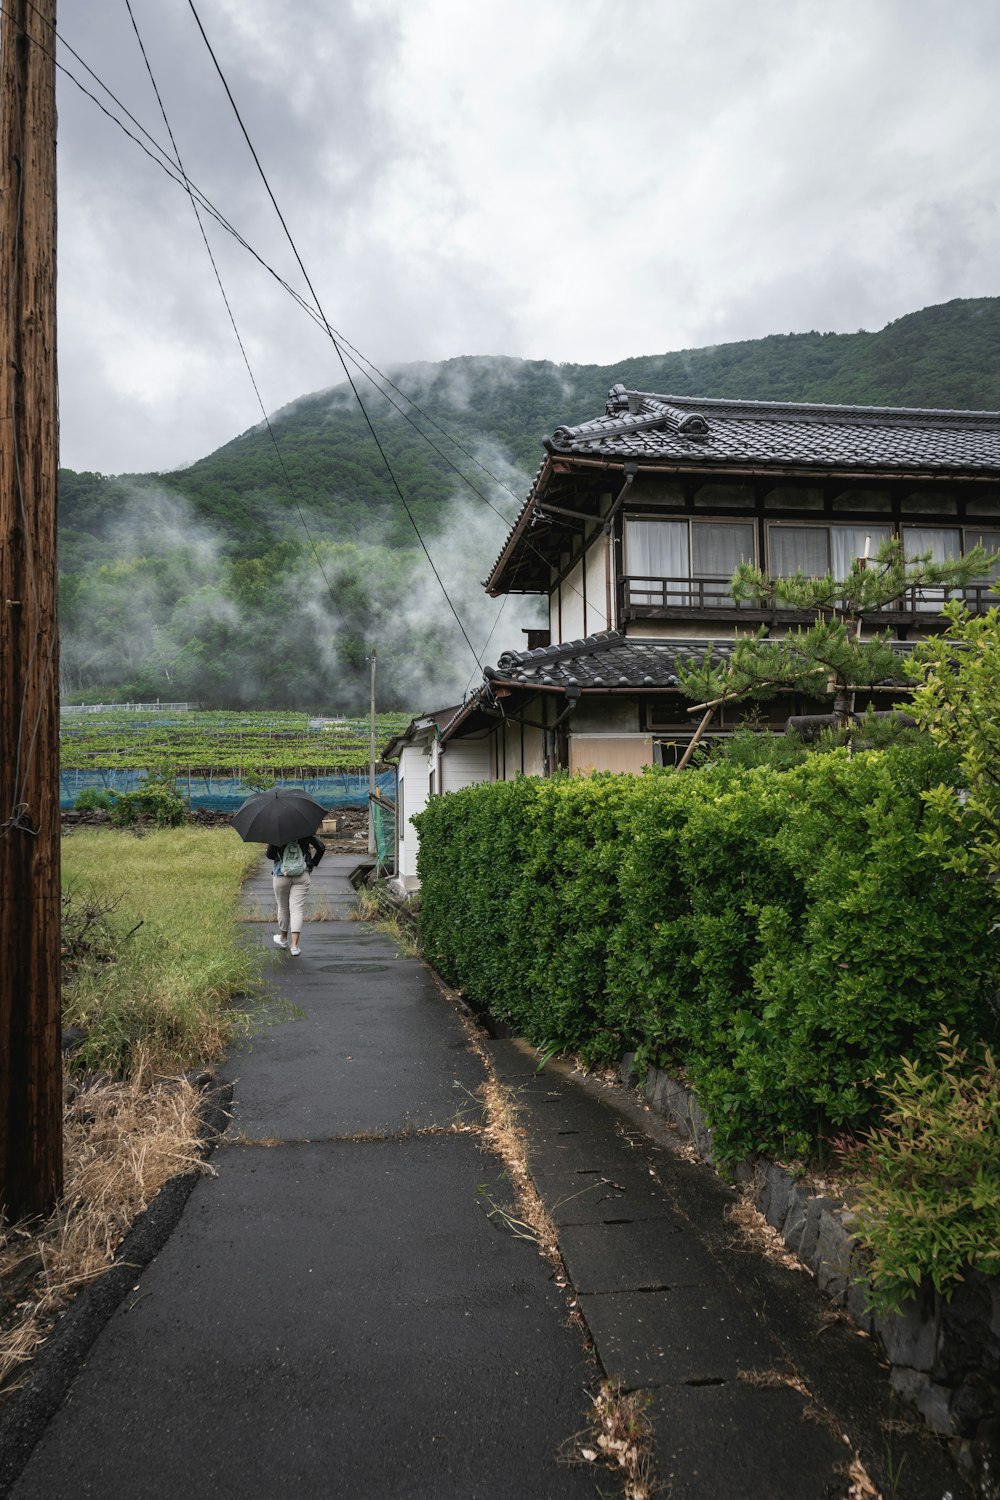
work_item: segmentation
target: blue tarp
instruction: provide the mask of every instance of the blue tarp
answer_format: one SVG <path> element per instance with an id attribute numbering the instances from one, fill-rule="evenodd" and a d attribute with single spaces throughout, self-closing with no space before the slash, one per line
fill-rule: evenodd
<path id="1" fill-rule="evenodd" d="M 276 786 L 301 788 L 330 810 L 340 807 L 368 807 L 368 775 L 345 772 L 312 778 L 277 780 Z M 234 812 L 252 793 L 240 780 L 230 777 L 182 776 L 177 777 L 177 792 L 191 807 L 215 811 Z M 136 790 L 146 777 L 146 771 L 106 768 L 86 771 L 65 770 L 60 773 L 60 806 L 64 809 L 72 808 L 81 791 L 87 788 L 124 793 Z M 395 794 L 395 772 L 391 770 L 376 774 L 376 785 L 383 796 L 393 798 Z"/>

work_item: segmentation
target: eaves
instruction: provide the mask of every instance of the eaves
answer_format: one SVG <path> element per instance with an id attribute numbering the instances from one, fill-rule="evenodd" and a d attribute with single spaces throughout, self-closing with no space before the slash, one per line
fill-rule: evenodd
<path id="1" fill-rule="evenodd" d="M 1000 484 L 1000 472 L 995 468 L 988 470 L 938 466 L 926 468 L 890 466 L 832 465 L 775 462 L 763 465 L 740 463 L 725 459 L 705 458 L 694 464 L 687 460 L 670 461 L 615 458 L 578 458 L 566 456 L 551 460 L 553 473 L 569 473 L 583 469 L 602 471 L 621 471 L 627 462 L 637 463 L 642 473 L 682 474 L 693 479 L 706 473 L 731 475 L 742 478 L 769 479 L 789 477 L 834 480 L 858 479 L 888 481 L 930 481 L 959 480 L 994 485 Z"/>
<path id="2" fill-rule="evenodd" d="M 624 684 L 592 685 L 578 684 L 583 697 L 622 696 L 642 696 L 676 694 L 680 689 L 674 685 Z M 566 684 L 537 682 L 518 679 L 507 679 L 496 676 L 490 679 L 491 689 L 502 688 L 523 693 L 559 695 L 565 695 Z"/>

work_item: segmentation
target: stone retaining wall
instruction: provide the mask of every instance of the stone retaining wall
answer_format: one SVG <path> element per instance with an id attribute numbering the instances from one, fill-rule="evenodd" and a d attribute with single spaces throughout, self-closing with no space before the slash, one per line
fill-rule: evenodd
<path id="1" fill-rule="evenodd" d="M 948 1302 L 927 1286 L 898 1314 L 874 1314 L 869 1307 L 870 1286 L 862 1253 L 851 1235 L 852 1215 L 846 1203 L 828 1198 L 775 1163 L 763 1160 L 737 1163 L 733 1176 L 753 1186 L 755 1205 L 791 1251 L 813 1272 L 822 1291 L 877 1340 L 890 1364 L 893 1389 L 917 1411 L 932 1430 L 948 1440 L 954 1455 L 973 1481 L 982 1500 L 1000 1500 L 1000 1280 L 971 1271 Z M 712 1131 L 694 1094 L 662 1070 L 650 1069 L 642 1090 L 649 1105 L 676 1125 L 704 1161 L 714 1164 Z M 621 1076 L 624 1084 L 636 1084 L 631 1053 L 622 1059 Z"/>

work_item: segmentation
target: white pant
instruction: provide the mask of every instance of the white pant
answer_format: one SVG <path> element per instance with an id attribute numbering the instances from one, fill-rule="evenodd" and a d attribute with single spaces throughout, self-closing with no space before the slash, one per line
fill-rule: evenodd
<path id="1" fill-rule="evenodd" d="M 301 933 L 304 917 L 306 896 L 311 883 L 311 878 L 308 871 L 296 876 L 288 876 L 272 875 L 272 881 L 277 909 L 277 923 L 280 931 L 286 934 L 290 932 Z"/>

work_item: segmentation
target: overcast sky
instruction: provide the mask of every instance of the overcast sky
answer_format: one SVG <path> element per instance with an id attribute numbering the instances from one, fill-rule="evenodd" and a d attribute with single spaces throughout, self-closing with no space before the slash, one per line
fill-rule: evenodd
<path id="1" fill-rule="evenodd" d="M 618 0 L 194 0 L 329 321 L 378 364 L 486 353 L 591 363 L 790 331 L 878 329 L 897 316 L 949 298 L 1000 294 L 1000 9 L 995 0 Z M 63 464 L 107 473 L 172 468 L 203 456 L 258 421 L 261 413 L 186 195 L 64 77 L 60 80 L 60 373 Z M 297 289 L 306 290 L 186 0 L 130 0 L 188 175 L 265 259 Z M 266 409 L 343 379 L 332 346 L 272 278 L 214 223 L 207 230 Z M 169 144 L 124 0 L 76 0 L 61 7 L 60 33 L 160 143 Z M 86 77 L 64 46 L 60 62 Z"/>

